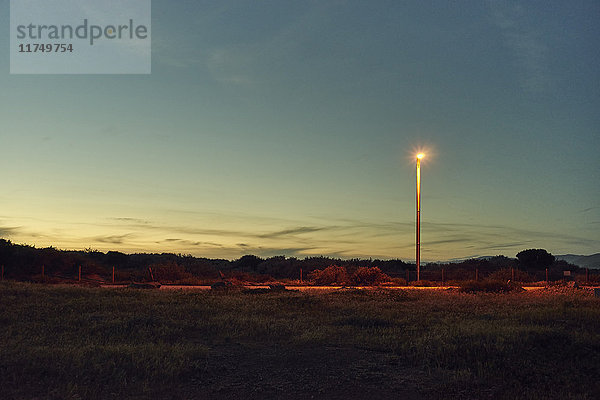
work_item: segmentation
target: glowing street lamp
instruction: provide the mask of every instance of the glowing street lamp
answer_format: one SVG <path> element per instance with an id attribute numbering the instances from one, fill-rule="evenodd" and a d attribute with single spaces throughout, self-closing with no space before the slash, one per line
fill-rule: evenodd
<path id="1" fill-rule="evenodd" d="M 417 281 L 421 280 L 420 279 L 420 162 L 422 158 L 426 155 L 420 152 L 416 157 L 416 220 L 416 261 Z"/>

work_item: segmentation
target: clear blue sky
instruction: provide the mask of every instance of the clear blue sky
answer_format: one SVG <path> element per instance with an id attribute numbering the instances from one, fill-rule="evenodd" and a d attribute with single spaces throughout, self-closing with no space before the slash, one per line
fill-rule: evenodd
<path id="1" fill-rule="evenodd" d="M 236 258 L 244 254 L 299 256 L 318 255 L 414 259 L 415 187 L 414 154 L 421 149 L 428 154 L 422 165 L 422 260 L 435 260 L 498 254 L 512 256 L 525 248 L 544 248 L 555 254 L 600 252 L 600 4 L 596 1 L 209 1 L 152 1 L 152 75 L 9 75 L 8 0 L 0 0 L 0 50 L 0 235 L 15 242 L 59 248 L 188 253 L 198 256 Z"/>

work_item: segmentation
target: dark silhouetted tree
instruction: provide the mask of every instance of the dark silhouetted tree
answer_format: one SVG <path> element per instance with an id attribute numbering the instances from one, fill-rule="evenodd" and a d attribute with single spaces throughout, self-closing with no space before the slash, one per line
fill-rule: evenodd
<path id="1" fill-rule="evenodd" d="M 543 249 L 530 249 L 519 252 L 516 256 L 519 260 L 519 264 L 526 269 L 535 270 L 541 270 L 549 267 L 553 264 L 555 260 L 554 256 Z"/>
<path id="2" fill-rule="evenodd" d="M 239 259 L 233 262 L 234 268 L 239 269 L 245 271 L 256 271 L 259 264 L 263 262 L 263 259 L 254 255 L 244 255 Z"/>

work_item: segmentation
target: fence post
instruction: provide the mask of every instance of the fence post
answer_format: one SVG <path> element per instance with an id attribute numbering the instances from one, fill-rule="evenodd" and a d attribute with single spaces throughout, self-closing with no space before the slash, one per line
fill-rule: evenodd
<path id="1" fill-rule="evenodd" d="M 410 273 L 408 269 L 406 271 L 406 280 L 407 284 L 409 283 L 410 279 Z"/>
<path id="2" fill-rule="evenodd" d="M 475 280 L 478 281 L 479 279 L 478 267 L 477 269 L 476 267 L 475 274 Z"/>
<path id="3" fill-rule="evenodd" d="M 442 268 L 442 284 L 445 284 L 445 270 L 446 269 Z"/>
<path id="4" fill-rule="evenodd" d="M 79 265 L 78 268 L 78 281 L 81 282 L 81 265 Z"/>
<path id="5" fill-rule="evenodd" d="M 115 281 L 115 266 L 113 266 L 112 269 L 112 282 L 114 285 Z"/>
<path id="6" fill-rule="evenodd" d="M 549 273 L 548 268 L 545 269 L 546 279 L 546 284 L 549 285 Z"/>
<path id="7" fill-rule="evenodd" d="M 515 274 L 514 267 L 511 267 L 511 281 L 514 282 L 515 280 Z"/>
<path id="8" fill-rule="evenodd" d="M 302 268 L 300 268 L 300 283 L 304 282 L 303 281 L 302 272 Z"/>
<path id="9" fill-rule="evenodd" d="M 585 283 L 588 284 L 589 282 L 589 268 L 586 268 L 586 274 Z"/>

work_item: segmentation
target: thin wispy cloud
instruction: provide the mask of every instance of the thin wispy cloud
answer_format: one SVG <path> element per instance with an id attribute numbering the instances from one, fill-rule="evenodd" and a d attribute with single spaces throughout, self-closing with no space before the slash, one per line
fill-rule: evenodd
<path id="1" fill-rule="evenodd" d="M 263 238 L 271 238 L 288 237 L 294 235 L 307 233 L 311 233 L 320 231 L 329 230 L 335 229 L 336 227 L 326 226 L 322 227 L 311 227 L 301 226 L 268 233 L 259 235 L 256 237 Z"/>
<path id="2" fill-rule="evenodd" d="M 492 19 L 496 26 L 500 29 L 506 45 L 514 55 L 517 65 L 522 70 L 521 82 L 524 89 L 533 93 L 541 93 L 550 88 L 551 81 L 547 65 L 547 56 L 549 49 L 541 33 L 535 30 L 528 21 L 532 16 L 527 7 L 528 3 L 520 4 L 510 1 L 490 1 L 489 5 Z"/>
<path id="3" fill-rule="evenodd" d="M 530 242 L 531 241 L 521 241 L 519 242 L 512 242 L 500 243 L 496 243 L 492 245 L 484 246 L 478 246 L 479 249 L 484 250 L 493 250 L 506 249 L 510 249 L 519 248 Z"/>
<path id="4" fill-rule="evenodd" d="M 150 221 L 142 219 L 137 218 L 125 217 L 114 217 L 116 218 L 111 218 L 111 220 L 122 222 L 130 223 L 141 224 L 145 225 L 150 223 Z"/>
<path id="5" fill-rule="evenodd" d="M 284 229 L 260 233 L 255 231 L 246 231 L 235 229 L 226 229 L 206 228 L 186 226 L 165 225 L 154 223 L 136 218 L 122 217 L 120 218 L 112 218 L 111 220 L 117 222 L 116 226 L 168 232 L 195 235 L 206 235 L 220 237 L 241 237 L 263 239 L 272 239 L 285 238 L 301 234 L 337 229 L 337 226 L 318 226 L 314 227 L 300 226 L 289 227 Z M 223 216 L 223 219 L 228 220 L 227 216 Z"/>
<path id="6" fill-rule="evenodd" d="M 474 247 L 483 250 L 522 249 L 535 241 L 539 242 L 544 240 L 551 243 L 598 245 L 598 241 L 580 236 L 573 236 L 560 232 L 545 232 L 500 225 L 467 224 L 463 223 L 445 223 L 427 222 L 422 225 L 423 234 L 430 236 L 423 245 L 431 249 L 448 244 L 464 243 L 464 248 Z M 247 233 L 243 236 L 252 239 L 267 239 L 284 242 L 293 239 L 298 242 L 306 244 L 306 248 L 314 249 L 316 243 L 331 248 L 343 248 L 347 245 L 359 246 L 371 243 L 369 238 L 385 237 L 398 238 L 408 235 L 410 239 L 400 240 L 396 249 L 411 249 L 414 245 L 412 236 L 414 232 L 414 222 L 372 222 L 345 220 L 343 225 L 336 221 L 326 221 L 322 226 L 300 226 L 262 234 Z M 234 236 L 239 232 L 224 231 L 225 236 Z M 342 250 L 339 254 L 347 254 L 353 250 Z M 348 236 L 353 240 L 342 240 Z M 328 225 L 327 222 L 336 222 Z M 297 234 L 303 235 L 300 239 Z"/>
<path id="7" fill-rule="evenodd" d="M 249 67 L 252 60 L 251 56 L 247 53 L 247 49 L 239 49 L 235 50 L 231 49 L 220 48 L 211 51 L 206 60 L 206 66 L 212 77 L 219 82 L 223 83 L 232 84 L 238 86 L 251 86 L 257 83 L 256 78 L 249 75 Z"/>
<path id="8" fill-rule="evenodd" d="M 590 244 L 598 243 L 599 241 L 580 236 L 575 236 L 559 232 L 555 232 L 539 231 L 514 227 L 499 225 L 469 224 L 461 223 L 425 223 L 422 225 L 423 229 L 433 232 L 447 232 L 451 233 L 455 232 L 468 233 L 485 237 L 488 236 L 496 238 L 523 238 L 523 240 L 529 240 L 534 237 L 537 240 L 541 239 L 566 241 Z"/>
<path id="9" fill-rule="evenodd" d="M 68 226 L 48 232 L 29 227 L 18 228 L 7 222 L 0 230 L 0 234 L 7 236 L 38 238 L 50 243 L 57 240 L 77 248 L 90 247 L 137 250 L 151 247 L 153 251 L 182 252 L 209 257 L 238 257 L 245 254 L 255 254 L 263 257 L 276 255 L 297 256 L 326 255 L 344 258 L 362 257 L 411 259 L 414 247 L 414 232 L 415 226 L 413 221 L 376 221 L 345 219 L 313 218 L 310 225 L 287 219 L 270 218 L 267 225 L 261 224 L 262 218 L 250 215 L 232 216 L 225 213 L 197 213 L 185 224 L 165 224 L 150 220 L 127 216 L 106 218 L 103 223 L 88 223 L 89 227 L 106 233 L 76 238 L 70 237 Z M 428 221 L 422 224 L 422 256 L 424 260 L 447 260 L 448 248 L 452 248 L 455 257 L 467 257 L 473 254 L 495 255 L 502 254 L 510 256 L 519 251 L 529 247 L 562 248 L 572 248 L 576 246 L 598 247 L 598 241 L 583 235 L 571 235 L 557 231 L 539 231 L 510 226 Z M 222 225 L 211 223 L 206 225 L 205 220 L 222 221 Z"/>
<path id="10" fill-rule="evenodd" d="M 199 241 L 193 241 L 185 239 L 175 238 L 167 238 L 157 243 L 166 243 L 182 245 L 187 246 L 194 246 L 192 247 L 201 246 L 205 246 L 217 248 L 222 248 L 223 246 L 222 244 L 213 242 Z"/>
<path id="11" fill-rule="evenodd" d="M 592 207 L 591 207 L 581 210 L 581 213 L 587 213 L 591 211 L 600 209 L 600 207 L 596 206 Z"/>
<path id="12" fill-rule="evenodd" d="M 17 232 L 20 229 L 17 227 L 12 227 L 0 226 L 0 236 L 4 237 L 8 237 Z"/>
<path id="13" fill-rule="evenodd" d="M 325 27 L 331 27 L 330 17 L 334 9 L 344 5 L 317 3 L 304 3 L 297 12 L 283 24 L 271 30 L 269 35 L 264 35 L 250 40 L 245 37 L 234 42 L 222 44 L 211 48 L 206 55 L 205 65 L 213 79 L 219 82 L 240 87 L 256 87 L 280 78 L 289 79 L 288 74 L 291 67 L 300 64 L 310 64 L 319 63 L 325 60 L 334 61 L 342 65 L 348 63 L 327 51 L 323 51 L 317 56 L 308 53 L 315 50 L 315 45 L 323 42 L 327 38 L 320 36 Z M 336 43 L 336 51 L 340 51 L 344 47 L 343 43 Z M 355 55 L 354 51 L 348 51 L 347 55 Z M 220 13 L 224 13 L 227 9 L 221 9 Z M 267 75 L 264 70 L 272 70 Z"/>
<path id="14" fill-rule="evenodd" d="M 130 234 L 120 234 L 122 235 L 118 235 L 98 236 L 93 238 L 92 241 L 95 242 L 111 244 L 123 244 L 127 242 L 127 239 L 132 237 L 134 235 Z"/>

